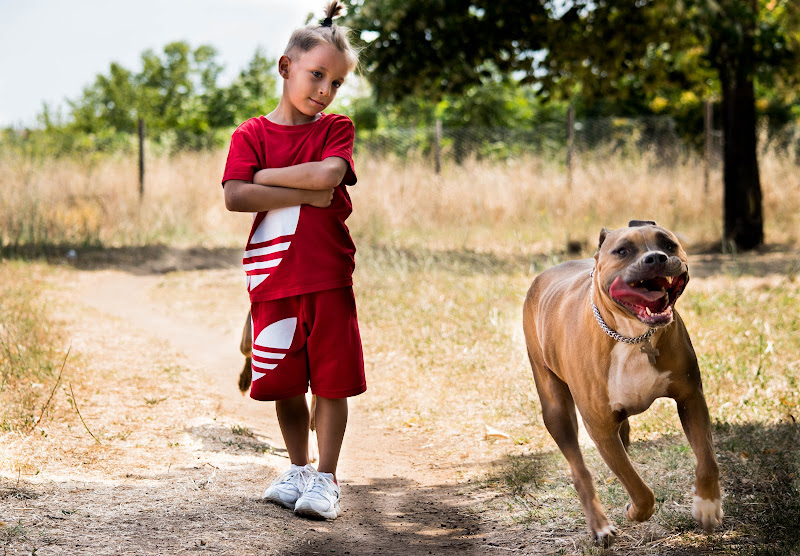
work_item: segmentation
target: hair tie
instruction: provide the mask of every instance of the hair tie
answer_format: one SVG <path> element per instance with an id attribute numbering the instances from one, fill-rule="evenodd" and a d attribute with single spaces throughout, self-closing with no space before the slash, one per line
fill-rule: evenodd
<path id="1" fill-rule="evenodd" d="M 329 17 L 327 17 L 321 21 L 321 26 L 324 27 L 332 27 L 333 20 Z"/>

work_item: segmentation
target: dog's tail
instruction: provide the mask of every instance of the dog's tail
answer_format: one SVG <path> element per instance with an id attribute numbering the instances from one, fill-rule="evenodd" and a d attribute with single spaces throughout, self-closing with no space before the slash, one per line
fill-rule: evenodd
<path id="1" fill-rule="evenodd" d="M 244 367 L 241 372 L 239 376 L 238 385 L 240 392 L 244 395 L 250 387 L 252 379 L 252 368 L 251 357 L 247 357 L 245 361 Z"/>

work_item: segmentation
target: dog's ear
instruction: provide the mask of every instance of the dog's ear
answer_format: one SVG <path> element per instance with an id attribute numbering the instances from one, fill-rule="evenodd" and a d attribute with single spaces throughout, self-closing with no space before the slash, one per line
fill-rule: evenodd
<path id="1" fill-rule="evenodd" d="M 609 229 L 608 231 L 605 227 L 603 228 L 602 228 L 600 233 L 598 245 L 598 250 L 600 249 L 606 238 L 609 232 Z"/>
<path id="2" fill-rule="evenodd" d="M 635 220 L 631 220 L 628 224 L 628 227 L 638 227 L 651 225 L 653 226 L 657 226 L 656 222 L 652 221 Z"/>

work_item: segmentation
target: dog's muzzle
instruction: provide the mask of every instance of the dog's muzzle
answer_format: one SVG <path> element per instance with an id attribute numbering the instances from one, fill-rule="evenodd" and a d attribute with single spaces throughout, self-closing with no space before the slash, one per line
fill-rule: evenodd
<path id="1" fill-rule="evenodd" d="M 630 312 L 642 322 L 650 326 L 662 326 L 671 323 L 675 303 L 683 292 L 689 279 L 688 267 L 680 258 L 657 251 L 652 251 L 645 254 L 622 274 L 616 277 L 608 289 L 608 294 L 616 303 Z"/>

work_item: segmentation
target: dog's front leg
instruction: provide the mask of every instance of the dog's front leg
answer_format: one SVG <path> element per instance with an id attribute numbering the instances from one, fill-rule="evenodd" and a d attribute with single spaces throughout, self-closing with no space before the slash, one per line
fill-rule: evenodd
<path id="1" fill-rule="evenodd" d="M 709 413 L 702 391 L 698 390 L 691 396 L 677 402 L 678 412 L 684 431 L 697 459 L 696 472 L 696 479 L 693 491 L 693 500 L 692 515 L 697 522 L 706 532 L 711 533 L 721 522 L 723 515 L 719 482 L 719 469 L 714 450 Z"/>
<path id="2" fill-rule="evenodd" d="M 620 436 L 620 423 L 616 422 L 612 417 L 596 423 L 589 423 L 585 418 L 584 421 L 587 431 L 597 447 L 600 454 L 608 466 L 617 477 L 630 496 L 632 502 L 627 506 L 625 514 L 627 519 L 634 521 L 645 521 L 651 517 L 654 511 L 655 503 L 655 497 L 653 491 L 645 484 L 632 464 Z"/>

